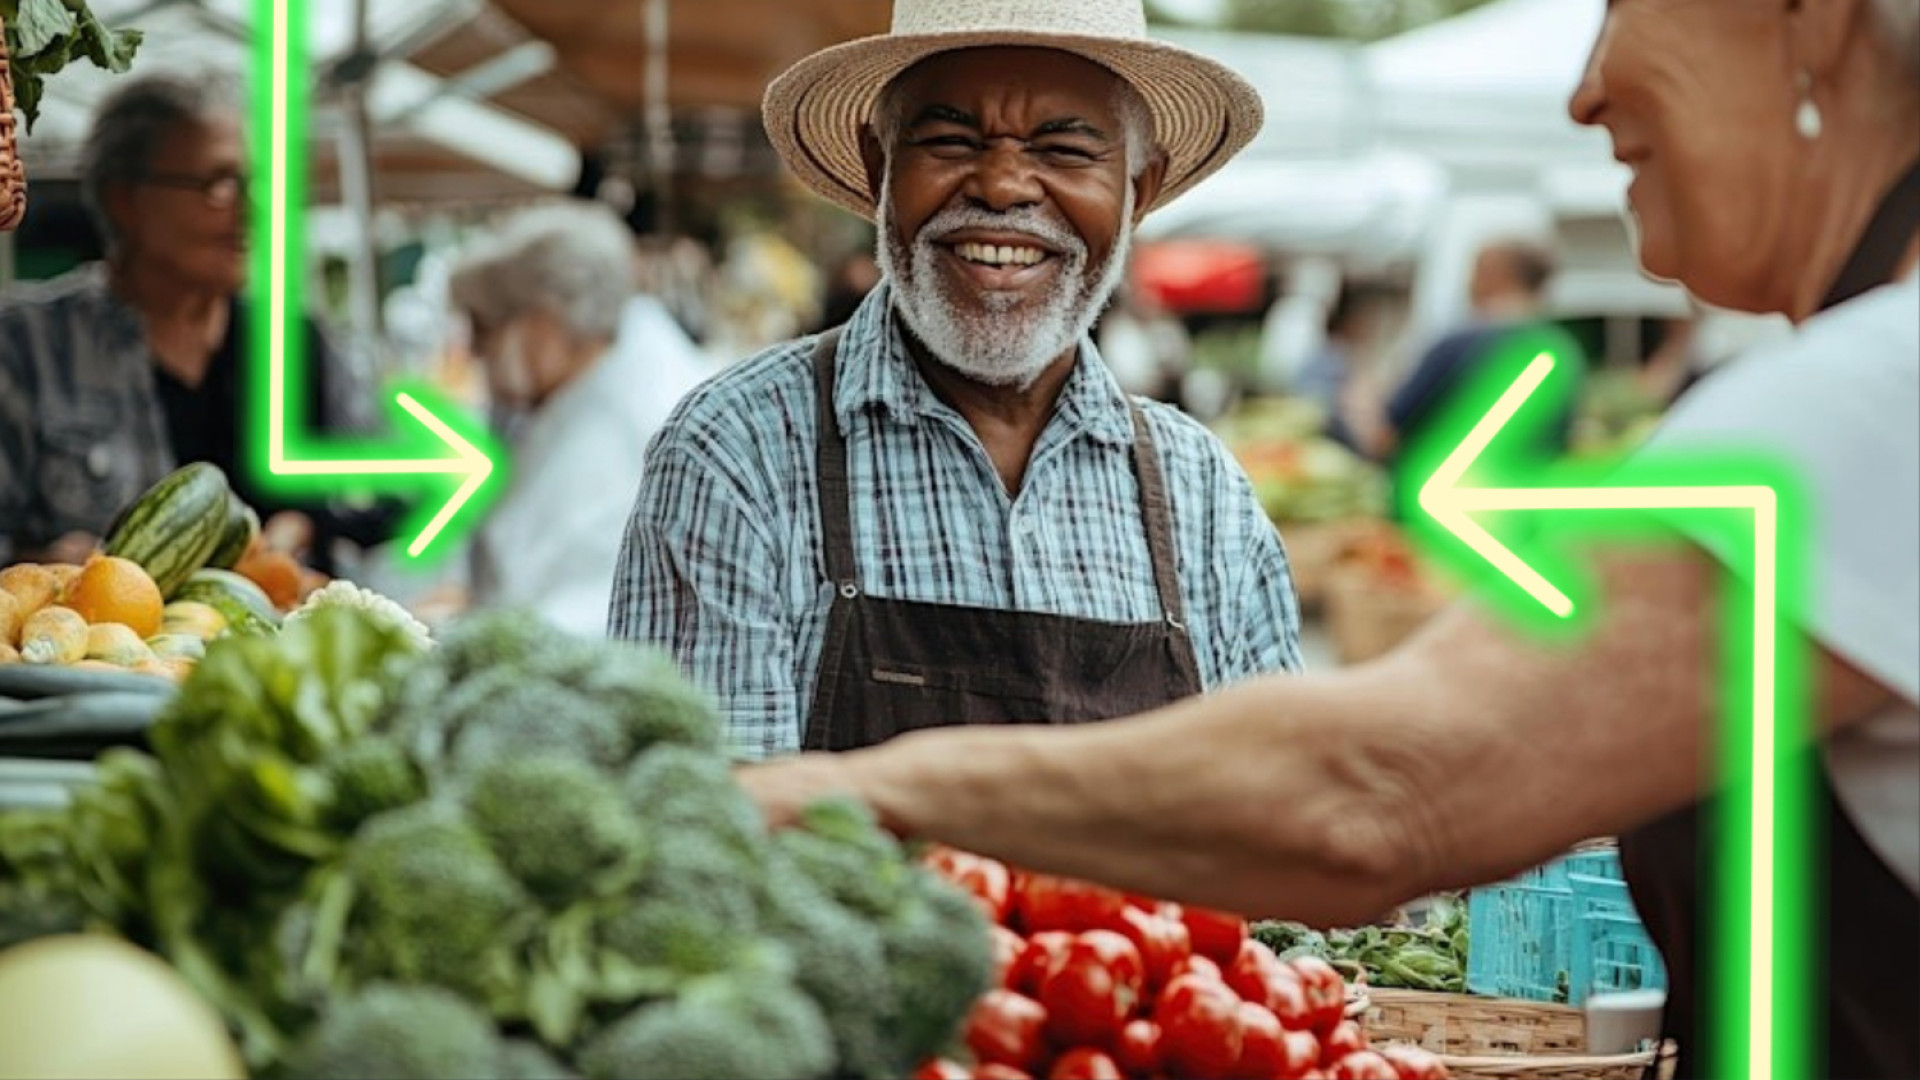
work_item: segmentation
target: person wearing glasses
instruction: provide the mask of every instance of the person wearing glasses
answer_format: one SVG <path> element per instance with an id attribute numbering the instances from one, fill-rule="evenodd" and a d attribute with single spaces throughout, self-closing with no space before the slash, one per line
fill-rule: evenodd
<path id="1" fill-rule="evenodd" d="M 202 460 L 222 467 L 241 496 L 269 517 L 269 534 L 293 536 L 317 569 L 328 570 L 330 543 L 340 536 L 368 545 L 386 539 L 387 516 L 295 507 L 270 497 L 254 483 L 245 368 L 249 182 L 237 94 L 230 82 L 157 74 L 125 82 L 100 108 L 83 147 L 80 168 L 83 199 L 105 243 L 105 259 L 0 298 L 0 565 L 29 559 L 76 562 L 86 558 L 119 510 L 180 464 Z M 306 430 L 355 427 L 362 400 L 317 325 L 306 322 Z"/>

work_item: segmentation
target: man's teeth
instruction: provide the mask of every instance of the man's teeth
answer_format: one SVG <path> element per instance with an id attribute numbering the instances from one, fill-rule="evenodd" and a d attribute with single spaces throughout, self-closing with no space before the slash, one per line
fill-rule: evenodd
<path id="1" fill-rule="evenodd" d="M 963 258 L 972 262 L 993 266 L 1030 266 L 1038 264 L 1046 258 L 1046 252 L 1037 248 L 986 245 L 974 243 L 956 245 L 955 251 Z"/>

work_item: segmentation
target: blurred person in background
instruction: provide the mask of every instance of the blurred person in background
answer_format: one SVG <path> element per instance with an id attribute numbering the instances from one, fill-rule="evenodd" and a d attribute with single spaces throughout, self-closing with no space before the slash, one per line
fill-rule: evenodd
<path id="1" fill-rule="evenodd" d="M 1102 358 L 1123 390 L 1130 394 L 1175 404 L 1180 400 L 1182 379 L 1187 371 L 1191 342 L 1183 324 L 1130 277 L 1117 291 L 1113 305 L 1104 313 L 1094 331 Z"/>
<path id="2" fill-rule="evenodd" d="M 1396 461 L 1405 447 L 1417 442 L 1439 409 L 1448 403 L 1482 364 L 1521 343 L 1553 351 L 1577 374 L 1585 371 L 1583 352 L 1575 340 L 1543 316 L 1545 298 L 1555 270 L 1553 255 L 1543 246 L 1523 241 L 1502 241 L 1487 245 L 1476 256 L 1469 284 L 1470 321 L 1466 326 L 1445 335 L 1426 350 L 1410 373 L 1382 403 L 1368 402 L 1365 394 L 1350 395 L 1335 436 L 1379 463 Z M 1578 389 L 1574 389 L 1543 434 L 1539 450 L 1548 458 L 1558 458 L 1568 447 Z"/>
<path id="3" fill-rule="evenodd" d="M 860 305 L 880 282 L 882 273 L 870 251 L 858 251 L 847 256 L 839 262 L 827 282 L 821 315 L 815 332 L 823 332 L 845 325 L 857 311 Z"/>
<path id="4" fill-rule="evenodd" d="M 610 615 L 613 635 L 666 648 L 720 702 L 729 752 L 746 759 L 870 745 L 927 725 L 1100 720 L 1300 664 L 1297 607 L 1285 554 L 1244 473 L 1214 435 L 1176 409 L 1128 397 L 1105 366 L 1089 331 L 1124 278 L 1134 230 L 1147 214 L 1224 164 L 1261 126 L 1257 92 L 1219 63 L 1148 39 L 1141 0 L 1030 0 L 1020 5 L 897 0 L 893 34 L 845 44 L 804 59 L 770 88 L 764 117 L 787 166 L 815 191 L 875 223 L 883 278 L 841 332 L 784 343 L 740 363 L 693 394 L 652 447 L 634 507 Z"/>
<path id="5" fill-rule="evenodd" d="M 1292 393 L 1319 406 L 1331 424 L 1338 415 L 1349 383 L 1362 360 L 1360 351 L 1365 343 L 1365 330 L 1362 307 L 1358 292 L 1350 283 L 1342 286 L 1326 316 L 1325 333 L 1322 344 L 1308 359 L 1292 384 Z"/>
<path id="6" fill-rule="evenodd" d="M 1679 1078 L 1739 1076 L 1737 1062 L 1715 1061 L 1713 1037 L 1728 1020 L 1744 1029 L 1748 986 L 1720 986 L 1714 927 L 1725 907 L 1712 854 L 1744 834 L 1744 777 L 1722 769 L 1726 578 L 1749 571 L 1720 534 L 1689 534 L 1675 545 L 1596 544 L 1592 625 L 1575 639 L 1536 641 L 1475 604 L 1458 605 L 1394 653 L 1365 666 L 1311 677 L 1266 679 L 1142 717 L 1084 728 L 926 731 L 856 754 L 815 755 L 743 771 L 775 821 L 825 793 L 860 796 L 901 833 L 1154 896 L 1330 925 L 1355 925 L 1415 896 L 1503 879 L 1596 836 L 1617 836 L 1633 901 L 1669 967 L 1665 1033 L 1677 1040 Z M 1873 1080 L 1920 1077 L 1920 521 L 1920 5 L 1911 0 L 1688 1 L 1611 3 L 1569 109 L 1578 123 L 1604 128 L 1634 177 L 1629 194 L 1641 266 L 1722 308 L 1786 315 L 1796 330 L 1716 372 L 1685 397 L 1654 438 L 1655 452 L 1761 455 L 1798 473 L 1808 501 L 1804 598 L 1783 594 L 1780 647 L 1805 656 L 1808 732 L 1782 727 L 1780 753 L 1811 790 L 1813 860 L 1805 878 L 1807 922 L 1778 928 L 1812 950 L 1810 971 L 1779 1000 L 1805 1005 L 1813 1056 L 1795 1076 Z"/>
<path id="7" fill-rule="evenodd" d="M 695 379 L 686 338 L 663 311 L 643 307 L 636 326 L 634 252 L 628 232 L 616 214 L 603 204 L 576 201 L 524 210 L 460 258 L 452 271 L 448 295 L 472 328 L 472 348 L 485 367 L 497 428 L 510 444 L 510 485 L 476 532 L 471 553 L 469 602 L 475 606 L 531 609 L 568 632 L 602 637 L 622 525 L 629 507 L 622 494 L 637 487 L 648 442 Z"/>
<path id="8" fill-rule="evenodd" d="M 254 483 L 265 454 L 251 439 L 247 328 L 248 170 L 233 84 L 204 75 L 135 77 L 119 85 L 103 104 L 84 143 L 80 167 L 83 196 L 105 243 L 106 259 L 0 299 L 0 561 L 82 561 L 93 550 L 119 510 L 179 465 L 207 461 L 224 469 L 237 493 L 267 517 L 267 535 L 304 552 L 314 568 L 328 572 L 336 538 L 371 545 L 389 539 L 394 521 L 390 507 L 366 513 L 277 500 Z M 314 321 L 305 321 L 308 386 L 293 421 L 314 432 L 362 429 L 369 400 Z"/>

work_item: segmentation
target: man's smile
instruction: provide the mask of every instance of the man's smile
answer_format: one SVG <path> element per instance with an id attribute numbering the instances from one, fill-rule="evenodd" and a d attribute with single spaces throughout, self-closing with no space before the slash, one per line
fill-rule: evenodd
<path id="1" fill-rule="evenodd" d="M 1016 234 L 985 234 L 966 230 L 941 239 L 937 244 L 950 268 L 966 281 L 983 291 L 1005 291 L 1026 289 L 1053 275 L 1060 260 L 1058 253 L 1035 238 Z"/>

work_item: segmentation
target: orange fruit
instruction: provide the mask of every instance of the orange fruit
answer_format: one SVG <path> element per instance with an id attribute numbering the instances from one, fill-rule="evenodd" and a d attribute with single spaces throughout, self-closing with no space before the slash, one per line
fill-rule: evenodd
<path id="1" fill-rule="evenodd" d="M 138 564 L 123 558 L 98 555 L 85 565 L 68 593 L 68 605 L 90 623 L 118 623 L 129 627 L 142 639 L 157 634 L 162 627 L 164 600 L 156 583 Z"/>
<path id="2" fill-rule="evenodd" d="M 298 606 L 304 596 L 301 565 L 290 556 L 276 551 L 264 550 L 254 552 L 245 557 L 234 567 L 235 571 L 260 586 L 272 603 L 283 612 Z"/>

